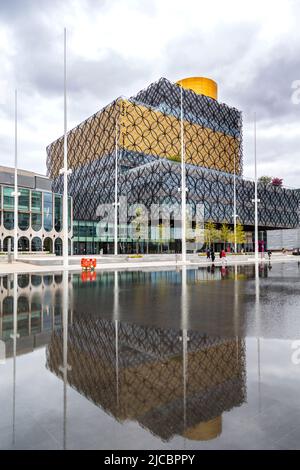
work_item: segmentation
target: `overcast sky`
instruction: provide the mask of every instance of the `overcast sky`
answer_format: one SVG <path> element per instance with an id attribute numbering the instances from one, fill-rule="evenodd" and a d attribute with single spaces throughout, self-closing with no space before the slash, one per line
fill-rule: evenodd
<path id="1" fill-rule="evenodd" d="M 292 83 L 300 78 L 300 2 L 296 0 L 209 0 L 0 0 L 0 164 L 13 166 L 14 152 L 14 88 L 19 89 L 19 167 L 45 173 L 45 147 L 63 133 L 63 27 L 68 29 L 68 75 L 69 129 L 120 95 L 129 96 L 163 76 L 173 81 L 189 76 L 201 75 L 215 79 L 219 86 L 219 100 L 243 110 L 244 126 L 244 175 L 253 178 L 253 114 L 257 113 L 259 174 L 283 177 L 286 185 L 300 188 L 300 106 L 292 103 Z"/>

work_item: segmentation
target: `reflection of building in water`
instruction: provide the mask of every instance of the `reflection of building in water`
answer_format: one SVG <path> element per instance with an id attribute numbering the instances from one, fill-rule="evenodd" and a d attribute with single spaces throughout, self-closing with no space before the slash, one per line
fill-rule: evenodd
<path id="1" fill-rule="evenodd" d="M 48 343 L 52 330 L 61 326 L 61 307 L 63 291 L 62 282 L 62 275 L 58 273 L 54 275 L 24 274 L 18 276 L 18 301 L 17 324 L 17 330 L 20 337 L 17 342 L 17 353 L 21 354 L 29 352 L 38 347 L 43 346 Z M 12 346 L 11 335 L 13 332 L 13 276 L 7 275 L 0 278 L 0 337 L 6 344 L 6 349 L 8 358 L 12 353 Z"/>
<path id="2" fill-rule="evenodd" d="M 68 382 L 73 388 L 120 421 L 134 420 L 164 440 L 169 440 L 175 435 L 181 435 L 190 439 L 203 440 L 215 438 L 222 432 L 222 413 L 240 405 L 245 401 L 246 390 L 245 379 L 245 344 L 243 340 L 214 338 L 192 331 L 188 331 L 187 364 L 185 377 L 186 389 L 184 389 L 182 330 L 151 328 L 124 323 L 106 321 L 90 315 L 80 315 L 69 328 L 68 341 L 68 363 L 71 367 L 68 373 Z M 52 335 L 47 350 L 47 367 L 58 376 L 62 377 L 61 371 L 63 344 L 62 329 L 57 329 Z"/>

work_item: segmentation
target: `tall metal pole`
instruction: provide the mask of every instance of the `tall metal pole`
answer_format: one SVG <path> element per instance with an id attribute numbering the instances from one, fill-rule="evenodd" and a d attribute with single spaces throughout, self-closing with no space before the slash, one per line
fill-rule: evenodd
<path id="1" fill-rule="evenodd" d="M 234 251 L 236 254 L 237 250 L 237 241 L 236 224 L 236 220 L 237 216 L 236 211 L 236 157 L 234 153 L 234 202 L 233 200 L 234 206 L 234 211 L 233 215 L 234 221 Z"/>
<path id="2" fill-rule="evenodd" d="M 114 254 L 118 256 L 118 202 L 118 125 L 117 120 L 116 118 L 115 135 L 115 187 L 114 218 Z"/>
<path id="3" fill-rule="evenodd" d="M 15 90 L 15 156 L 14 179 L 14 193 L 13 191 L 14 199 L 14 260 L 16 261 L 18 257 L 18 195 L 19 197 L 18 190 L 18 169 L 17 171 L 18 165 L 18 119 L 17 90 Z"/>
<path id="4" fill-rule="evenodd" d="M 182 262 L 186 264 L 186 174 L 185 167 L 184 136 L 183 113 L 183 87 L 181 86 L 180 104 L 181 110 L 181 121 L 180 119 L 181 125 L 181 221 L 182 231 L 181 235 L 182 241 Z"/>
<path id="5" fill-rule="evenodd" d="M 67 149 L 67 81 L 66 58 L 66 28 L 64 28 L 64 166 L 62 171 L 63 175 L 64 184 L 63 199 L 63 267 L 68 269 L 68 172 Z"/>
<path id="6" fill-rule="evenodd" d="M 255 260 L 256 264 L 259 260 L 258 247 L 258 201 L 259 203 L 258 196 L 258 190 L 257 185 L 258 187 L 257 176 L 257 159 L 256 138 L 256 112 L 254 115 L 254 150 L 255 170 L 255 196 L 254 200 L 255 208 Z"/>

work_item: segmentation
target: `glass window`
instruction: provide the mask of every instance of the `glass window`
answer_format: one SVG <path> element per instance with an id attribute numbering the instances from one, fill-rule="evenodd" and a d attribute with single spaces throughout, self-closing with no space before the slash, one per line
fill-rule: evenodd
<path id="1" fill-rule="evenodd" d="M 19 197 L 19 201 L 18 206 L 19 210 L 24 211 L 29 211 L 29 190 L 27 189 L 19 189 L 19 193 L 20 193 Z"/>
<path id="2" fill-rule="evenodd" d="M 32 212 L 42 212 L 42 193 L 37 191 L 32 191 L 31 196 L 31 208 Z"/>
<path id="3" fill-rule="evenodd" d="M 46 193 L 45 191 L 44 196 L 44 229 L 47 231 L 51 231 L 53 227 L 53 211 L 52 202 L 53 200 L 52 193 Z"/>
<path id="4" fill-rule="evenodd" d="M 61 231 L 62 227 L 63 200 L 61 196 L 59 195 L 55 195 L 55 223 L 54 221 L 56 231 L 59 232 Z"/>
<path id="5" fill-rule="evenodd" d="M 13 314 L 13 298 L 12 296 L 8 296 L 4 298 L 3 303 L 3 315 L 9 315 Z"/>
<path id="6" fill-rule="evenodd" d="M 3 203 L 4 209 L 13 209 L 14 207 L 14 197 L 12 194 L 14 190 L 12 189 L 14 188 L 4 187 L 3 190 Z"/>
<path id="7" fill-rule="evenodd" d="M 12 212 L 4 212 L 3 215 L 3 221 L 5 229 L 10 230 L 12 230 L 14 227 L 14 213 Z"/>
<path id="8" fill-rule="evenodd" d="M 61 238 L 57 238 L 55 241 L 54 246 L 54 250 L 56 255 L 61 256 L 62 254 L 62 242 Z"/>
<path id="9" fill-rule="evenodd" d="M 42 277 L 39 275 L 32 275 L 31 278 L 31 282 L 33 286 L 38 286 L 40 285 L 42 281 Z"/>
<path id="10" fill-rule="evenodd" d="M 29 274 L 22 274 L 18 276 L 18 286 L 21 288 L 26 288 L 29 284 Z"/>
<path id="11" fill-rule="evenodd" d="M 78 236 L 78 224 L 75 222 L 73 225 L 73 236 L 76 237 Z"/>
<path id="12" fill-rule="evenodd" d="M 28 230 L 29 226 L 30 219 L 30 215 L 29 213 L 25 213 L 19 212 L 18 215 L 18 221 L 19 229 L 22 230 Z"/>
<path id="13" fill-rule="evenodd" d="M 34 251 L 42 251 L 42 240 L 38 237 L 33 237 L 31 244 L 31 250 Z"/>
<path id="14" fill-rule="evenodd" d="M 31 215 L 31 226 L 34 231 L 39 231 L 41 229 L 42 225 L 42 216 L 41 214 L 33 213 Z"/>

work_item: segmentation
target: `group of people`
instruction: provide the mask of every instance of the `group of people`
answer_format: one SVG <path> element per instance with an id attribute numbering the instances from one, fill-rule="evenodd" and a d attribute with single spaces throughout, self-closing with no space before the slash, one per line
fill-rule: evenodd
<path id="1" fill-rule="evenodd" d="M 212 263 L 214 263 L 216 256 L 214 251 L 213 248 L 208 248 L 206 253 L 207 255 L 207 259 L 211 259 Z M 225 265 L 227 262 L 225 249 L 221 250 L 219 254 L 220 258 L 224 263 Z"/>
<path id="2" fill-rule="evenodd" d="M 208 261 L 210 258 L 212 262 L 213 263 L 214 263 L 216 256 L 213 248 L 208 248 L 206 252 Z M 225 250 L 223 249 L 222 249 L 219 254 L 220 258 L 224 263 L 225 264 L 227 263 L 226 254 Z M 267 250 L 269 251 L 267 252 L 269 261 L 271 260 L 272 252 L 271 250 Z"/>

